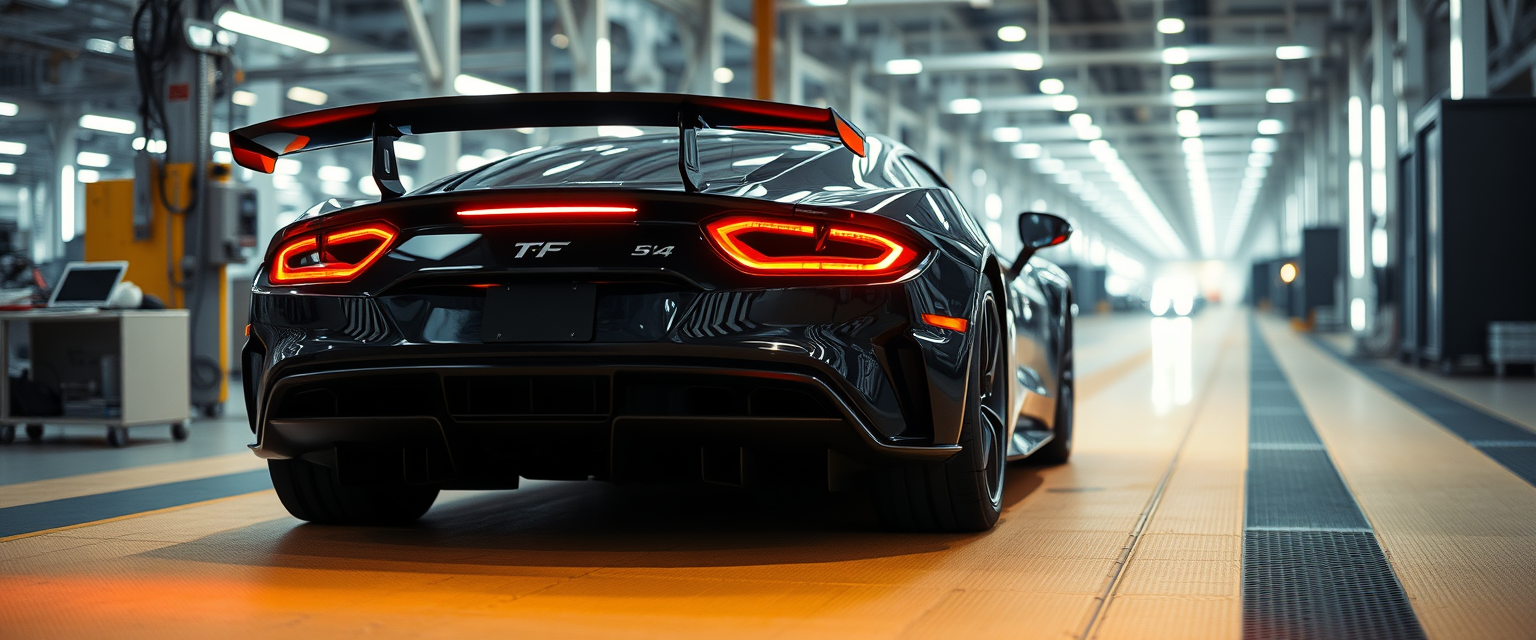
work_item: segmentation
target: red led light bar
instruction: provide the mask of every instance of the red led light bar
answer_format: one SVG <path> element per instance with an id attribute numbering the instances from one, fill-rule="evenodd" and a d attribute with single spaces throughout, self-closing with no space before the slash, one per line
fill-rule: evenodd
<path id="1" fill-rule="evenodd" d="M 373 223 L 367 225 L 302 237 L 293 240 L 281 247 L 274 258 L 270 278 L 274 284 L 292 285 L 326 282 L 334 283 L 350 281 L 377 261 L 389 248 L 398 234 L 394 227 L 385 223 Z M 376 240 L 379 244 L 361 259 L 351 263 L 333 258 L 327 261 L 328 247 Z M 310 252 L 315 252 L 319 254 L 316 264 L 294 267 L 289 262 Z"/>
<path id="2" fill-rule="evenodd" d="M 919 253 L 896 239 L 874 230 L 821 225 L 793 220 L 733 217 L 713 221 L 705 225 L 706 234 L 714 246 L 737 267 L 750 273 L 767 274 L 833 275 L 845 274 L 885 275 L 899 272 L 917 259 Z M 748 237 L 755 234 L 786 236 L 817 240 L 813 251 L 796 255 L 768 255 L 759 247 L 754 246 Z M 849 248 L 860 248 L 877 252 L 871 256 L 850 255 Z M 841 254 L 831 244 L 832 240 L 844 246 Z"/>
<path id="3" fill-rule="evenodd" d="M 964 333 L 968 327 L 968 320 L 964 318 L 951 317 L 933 314 L 922 314 L 921 317 L 925 323 L 938 327 Z"/>
<path id="4" fill-rule="evenodd" d="M 617 206 L 526 206 L 522 207 L 502 207 L 462 210 L 456 213 L 461 217 L 502 217 L 556 215 L 615 215 L 634 214 L 639 210 L 635 207 Z"/>

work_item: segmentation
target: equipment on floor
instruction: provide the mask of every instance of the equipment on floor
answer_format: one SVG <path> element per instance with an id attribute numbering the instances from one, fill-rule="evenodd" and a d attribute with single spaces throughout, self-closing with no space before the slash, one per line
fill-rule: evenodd
<path id="1" fill-rule="evenodd" d="M 163 141 L 163 146 L 146 144 L 135 161 L 135 179 L 87 184 L 85 255 L 88 260 L 129 260 L 128 278 L 169 307 L 188 309 L 192 403 L 205 417 L 220 415 L 229 390 L 224 374 L 229 368 L 226 264 L 243 263 L 256 244 L 256 198 L 254 190 L 231 182 L 230 165 L 211 163 L 213 123 L 220 105 L 227 106 L 238 75 L 228 35 L 210 22 L 217 7 L 205 0 L 145 0 L 134 15 L 135 60 L 140 88 L 142 132 L 147 141 Z"/>
<path id="2" fill-rule="evenodd" d="M 106 307 L 123 279 L 129 263 L 122 261 L 109 262 L 74 262 L 67 265 L 48 302 L 48 307 L 54 308 L 97 309 Z"/>
<path id="3" fill-rule="evenodd" d="M 1536 300 L 1528 284 L 1532 265 L 1530 241 L 1536 234 L 1536 217 L 1531 216 L 1532 167 L 1536 167 L 1536 98 L 1501 98 L 1470 100 L 1437 100 L 1427 104 L 1414 121 L 1414 134 L 1404 155 L 1402 232 L 1393 267 L 1401 271 L 1400 357 L 1405 361 L 1436 365 L 1441 371 L 1487 368 L 1490 322 L 1536 322 Z"/>

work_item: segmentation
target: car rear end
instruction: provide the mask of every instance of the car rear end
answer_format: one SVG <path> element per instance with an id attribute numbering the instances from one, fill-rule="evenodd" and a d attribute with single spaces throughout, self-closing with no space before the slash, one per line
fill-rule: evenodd
<path id="1" fill-rule="evenodd" d="M 954 393 L 964 331 L 923 322 L 922 317 L 964 318 L 965 295 L 939 294 L 941 278 L 967 277 L 930 236 L 887 217 L 832 207 L 804 207 L 752 198 L 655 190 L 550 188 L 444 192 L 396 199 L 302 220 L 275 239 L 253 288 L 252 329 L 243 364 L 258 454 L 273 459 L 300 458 L 335 468 L 342 482 L 402 482 L 454 488 L 513 487 L 518 479 L 706 480 L 734 484 L 840 481 L 853 469 L 897 459 L 942 459 L 958 449 L 932 427 Z"/>

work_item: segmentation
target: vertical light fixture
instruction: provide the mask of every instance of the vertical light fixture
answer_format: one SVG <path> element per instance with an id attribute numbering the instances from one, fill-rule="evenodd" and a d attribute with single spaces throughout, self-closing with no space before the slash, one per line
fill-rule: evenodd
<path id="1" fill-rule="evenodd" d="M 60 174 L 59 192 L 60 198 L 60 232 L 61 240 L 66 243 L 72 241 L 76 235 L 75 219 L 76 197 L 76 182 L 75 167 L 71 164 L 67 164 L 62 167 Z"/>
<path id="2" fill-rule="evenodd" d="M 1449 59 L 1449 93 L 1451 99 L 1462 99 L 1465 91 L 1464 64 L 1464 56 L 1462 36 L 1462 25 L 1463 15 L 1462 0 L 1449 0 L 1450 28 Z"/>
<path id="3" fill-rule="evenodd" d="M 1348 101 L 1347 119 L 1348 127 L 1348 146 L 1349 158 L 1347 179 L 1348 183 L 1347 199 L 1349 239 L 1349 261 L 1351 277 L 1358 279 L 1365 277 L 1366 270 L 1365 239 L 1365 179 L 1362 159 L 1364 142 L 1363 104 L 1360 96 L 1351 96 Z"/>
<path id="4" fill-rule="evenodd" d="M 595 76 L 595 91 L 600 92 L 611 92 L 611 52 L 610 29 L 605 0 L 594 0 L 590 10 L 596 13 L 594 66 Z"/>

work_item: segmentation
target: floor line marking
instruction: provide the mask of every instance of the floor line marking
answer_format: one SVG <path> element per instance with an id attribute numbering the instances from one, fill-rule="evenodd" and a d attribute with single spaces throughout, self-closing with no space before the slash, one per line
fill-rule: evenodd
<path id="1" fill-rule="evenodd" d="M 154 515 L 243 498 L 271 492 L 272 490 L 264 490 L 178 505 L 147 511 L 58 527 L 4 537 L 0 537 L 0 543 L 65 531 L 89 527 L 119 521 Z"/>
<path id="2" fill-rule="evenodd" d="M 250 470 L 223 475 L 106 492 L 10 507 L 0 510 L 0 539 L 33 532 L 140 513 L 197 502 L 269 489 L 272 484 L 266 470 Z"/>
<path id="3" fill-rule="evenodd" d="M 1527 483 L 1536 486 L 1536 467 L 1523 449 L 1536 447 L 1536 436 L 1526 426 L 1445 391 L 1398 374 L 1374 363 L 1355 359 L 1345 354 L 1318 336 L 1309 334 L 1306 341 L 1321 352 L 1332 357 L 1396 400 L 1467 444 Z M 1501 430 L 1506 437 L 1521 437 L 1514 440 L 1477 438 L 1469 437 L 1468 429 L 1488 430 L 1490 428 Z M 1445 414 L 1447 410 L 1464 412 L 1487 421 L 1482 424 L 1470 426 Z M 1420 397 L 1413 397 L 1393 385 L 1409 388 L 1424 395 Z M 1435 401 L 1443 406 L 1432 406 L 1425 398 Z"/>
<path id="4" fill-rule="evenodd" d="M 1096 626 L 1108 610 L 1121 583 L 1134 552 L 1158 507 L 1193 431 L 1210 398 L 1210 391 L 1218 377 L 1217 370 L 1232 345 L 1226 340 L 1219 342 L 1217 357 L 1213 360 L 1212 369 L 1203 386 L 1200 403 L 1191 410 L 1190 418 L 1169 462 L 1114 563 L 1103 590 L 1095 599 L 1095 603 L 1079 638 L 1090 639 L 1097 630 Z M 1233 330 L 1229 324 L 1228 333 Z M 1146 353 L 1150 358 L 1150 349 Z"/>

